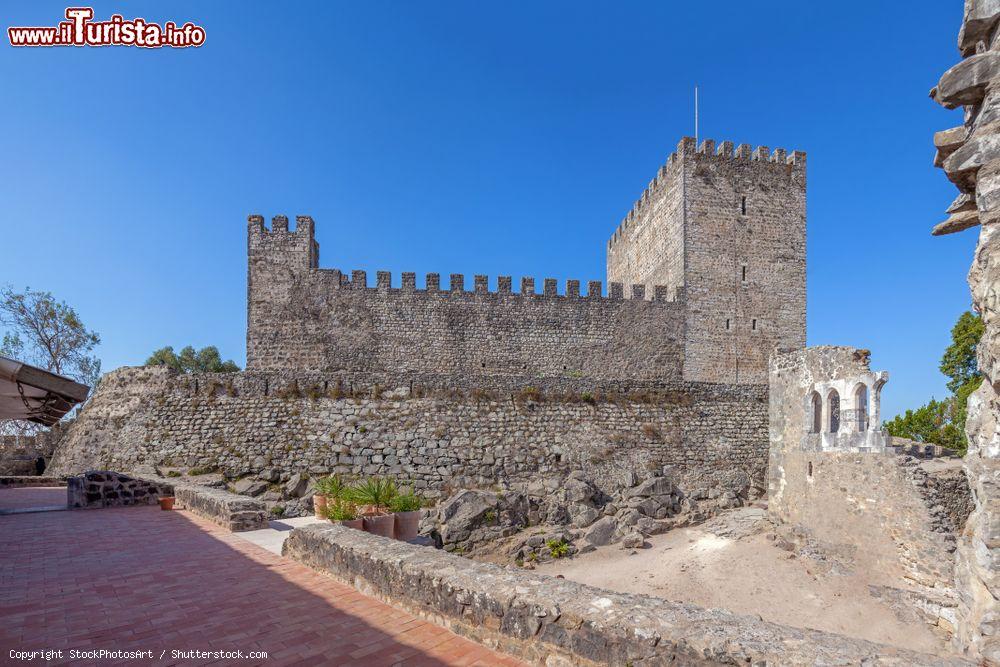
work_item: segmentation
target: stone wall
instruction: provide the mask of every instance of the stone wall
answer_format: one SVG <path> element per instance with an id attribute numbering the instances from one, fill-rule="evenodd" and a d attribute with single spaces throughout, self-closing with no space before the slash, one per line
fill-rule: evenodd
<path id="1" fill-rule="evenodd" d="M 57 477 L 47 477 L 32 475 L 28 476 L 0 476 L 0 488 L 44 487 L 53 487 L 66 486 L 67 482 L 65 478 Z"/>
<path id="2" fill-rule="evenodd" d="M 36 435 L 28 436 L 5 435 L 0 437 L 0 475 L 15 476 L 28 476 L 40 474 L 38 469 L 40 464 L 43 472 L 51 458 L 60 427 L 56 425 L 55 433 L 43 432 Z"/>
<path id="3" fill-rule="evenodd" d="M 938 151 L 935 160 L 959 190 L 959 195 L 947 209 L 947 219 L 934 228 L 933 234 L 945 234 L 979 226 L 979 239 L 969 277 L 974 307 L 982 316 L 986 329 L 977 349 L 979 368 L 986 379 L 969 400 L 967 426 L 969 448 L 964 462 L 975 502 L 974 511 L 959 542 L 955 583 L 961 594 L 959 645 L 970 653 L 1000 664 L 1000 482 L 1000 434 L 998 430 L 1000 375 L 1000 301 L 996 296 L 1000 279 L 1000 119 L 1000 4 L 995 0 L 966 0 L 957 46 L 964 59 L 945 73 L 931 92 L 932 99 L 948 108 L 964 107 L 965 124 L 936 133 L 933 140 Z"/>
<path id="4" fill-rule="evenodd" d="M 684 489 L 719 487 L 746 495 L 763 491 L 766 466 L 766 399 L 763 388 L 687 383 L 594 383 L 569 379 L 527 385 L 524 378 L 512 378 L 507 385 L 488 377 L 484 387 L 456 388 L 451 377 L 412 377 L 401 382 L 361 375 L 253 373 L 183 376 L 161 368 L 124 368 L 107 375 L 59 445 L 50 470 L 64 475 L 95 468 L 134 470 L 137 466 L 169 464 L 218 469 L 232 478 L 277 468 L 279 482 L 298 472 L 388 475 L 413 484 L 420 493 L 433 497 L 450 488 L 500 485 L 565 475 L 578 469 L 610 492 L 629 484 L 637 471 L 643 478 L 668 466 L 672 479 Z"/>
<path id="5" fill-rule="evenodd" d="M 766 383 L 768 358 L 773 349 L 793 349 L 805 346 L 806 278 L 805 230 L 806 226 L 806 154 L 744 145 L 735 148 L 731 142 L 703 141 L 698 147 L 690 136 L 681 142 L 610 239 L 607 248 L 608 281 L 663 285 L 672 291 L 682 288 L 685 302 L 684 379 L 732 383 Z"/>
<path id="6" fill-rule="evenodd" d="M 170 493 L 175 496 L 178 509 L 188 510 L 233 532 L 257 530 L 268 527 L 268 516 L 263 502 L 220 489 L 208 487 L 173 479 L 168 479 L 148 474 L 138 474 L 137 478 L 160 488 L 166 493 Z"/>
<path id="7" fill-rule="evenodd" d="M 157 505 L 159 495 L 172 495 L 172 490 L 170 486 L 111 471 L 87 471 L 81 475 L 70 477 L 67 481 L 68 506 L 73 509 L 114 507 L 140 505 Z"/>
<path id="8" fill-rule="evenodd" d="M 247 364 L 250 370 L 296 369 L 314 371 L 393 372 L 425 372 L 477 377 L 483 375 L 657 379 L 681 379 L 683 312 L 672 291 L 650 288 L 623 295 L 622 285 L 612 285 L 604 298 L 600 282 L 591 283 L 583 295 L 578 281 L 568 281 L 561 295 L 554 279 L 546 279 L 541 294 L 535 294 L 533 279 L 522 279 L 520 294 L 512 291 L 511 277 L 500 276 L 496 289 L 490 290 L 486 276 L 475 276 L 473 290 L 468 290 L 463 276 L 454 273 L 443 290 L 437 273 L 428 275 L 426 289 L 416 289 L 414 273 L 404 273 L 400 284 L 393 286 L 391 274 L 379 271 L 375 287 L 369 287 L 365 271 L 354 271 L 350 277 L 337 270 L 319 269 L 313 220 L 300 216 L 294 231 L 289 231 L 287 219 L 278 215 L 267 230 L 260 216 L 250 216 L 248 236 L 248 299 Z"/>
<path id="9" fill-rule="evenodd" d="M 863 568 L 877 585 L 893 587 L 904 580 L 909 595 L 918 594 L 924 599 L 920 606 L 928 619 L 949 632 L 955 631 L 957 601 L 952 579 L 956 533 L 963 528 L 969 512 L 969 491 L 954 462 L 936 460 L 922 461 L 898 454 L 878 422 L 877 396 L 888 375 L 869 371 L 868 351 L 847 347 L 822 346 L 774 356 L 771 360 L 770 404 L 769 511 L 775 519 L 805 530 L 809 537 L 831 546 Z M 854 388 L 867 387 L 869 406 L 829 408 L 832 393 L 864 395 Z M 875 417 L 871 420 L 857 417 L 866 413 Z"/>
<path id="10" fill-rule="evenodd" d="M 403 607 L 462 635 L 536 664 L 557 665 L 945 665 L 971 664 L 961 660 L 921 654 L 822 632 L 787 627 L 717 609 L 706 609 L 642 595 L 618 593 L 518 569 L 481 563 L 436 550 L 395 541 L 338 526 L 312 525 L 294 530 L 284 544 L 283 554 L 351 584 L 364 593 Z"/>

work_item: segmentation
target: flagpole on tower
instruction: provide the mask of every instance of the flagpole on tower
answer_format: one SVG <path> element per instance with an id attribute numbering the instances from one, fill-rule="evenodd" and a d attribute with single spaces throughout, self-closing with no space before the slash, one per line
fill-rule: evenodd
<path id="1" fill-rule="evenodd" d="M 694 100 L 695 122 L 695 144 L 697 147 L 698 143 L 699 130 L 698 123 L 699 119 L 698 98 L 698 86 L 696 85 L 694 89 Z"/>

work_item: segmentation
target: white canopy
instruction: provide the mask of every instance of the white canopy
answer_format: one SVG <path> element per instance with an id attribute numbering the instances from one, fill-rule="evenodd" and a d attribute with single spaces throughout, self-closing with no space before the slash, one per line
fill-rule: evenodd
<path id="1" fill-rule="evenodd" d="M 30 421 L 48 426 L 55 424 L 71 409 L 77 404 L 85 400 L 89 392 L 89 387 L 48 371 L 4 357 L 0 356 L 0 419 L 13 419 Z"/>

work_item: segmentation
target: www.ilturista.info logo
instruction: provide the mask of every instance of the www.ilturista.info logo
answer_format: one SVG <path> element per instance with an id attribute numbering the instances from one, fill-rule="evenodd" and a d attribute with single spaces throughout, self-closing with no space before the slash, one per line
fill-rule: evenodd
<path id="1" fill-rule="evenodd" d="M 206 34 L 204 28 L 188 22 L 181 27 L 170 21 L 161 26 L 141 18 L 126 20 L 120 15 L 112 15 L 109 21 L 93 22 L 94 10 L 89 7 L 69 7 L 65 12 L 66 20 L 53 27 L 8 27 L 8 34 L 11 45 L 17 47 L 88 46 L 134 46 L 146 48 L 170 47 L 174 48 L 199 47 L 205 42 Z"/>

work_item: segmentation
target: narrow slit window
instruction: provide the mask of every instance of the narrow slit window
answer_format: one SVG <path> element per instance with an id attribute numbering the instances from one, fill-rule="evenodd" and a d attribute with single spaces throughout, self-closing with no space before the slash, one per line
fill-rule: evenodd
<path id="1" fill-rule="evenodd" d="M 744 195 L 741 199 L 741 213 L 742 215 L 746 215 L 747 211 L 747 203 L 746 198 Z"/>
<path id="2" fill-rule="evenodd" d="M 727 318 L 725 322 L 725 327 L 727 331 L 730 330 L 730 319 Z"/>
<path id="3" fill-rule="evenodd" d="M 752 330 L 756 331 L 757 329 L 757 321 L 758 320 L 754 319 L 752 321 Z"/>
<path id="4" fill-rule="evenodd" d="M 742 281 L 745 282 L 747 281 L 747 266 L 743 264 L 742 269 Z"/>

